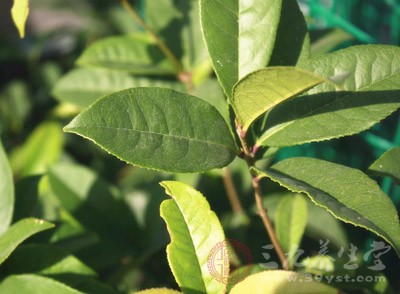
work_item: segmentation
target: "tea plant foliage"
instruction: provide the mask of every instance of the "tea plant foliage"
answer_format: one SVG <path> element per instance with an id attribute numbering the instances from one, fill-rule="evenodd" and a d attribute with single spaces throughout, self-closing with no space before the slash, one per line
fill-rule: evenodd
<path id="1" fill-rule="evenodd" d="M 188 185 L 178 182 L 162 182 L 161 184 L 165 189 L 167 194 L 171 196 L 173 200 L 165 200 L 160 207 L 161 215 L 167 224 L 169 233 L 171 237 L 171 242 L 167 247 L 167 253 L 170 266 L 177 282 L 184 293 L 223 293 L 226 285 L 220 281 L 216 280 L 210 271 L 208 263 L 210 260 L 209 254 L 215 246 L 221 245 L 225 240 L 223 229 L 215 213 L 210 210 L 210 207 L 203 195 Z"/>
<path id="2" fill-rule="evenodd" d="M 373 174 L 381 176 L 388 176 L 394 179 L 397 184 L 400 184 L 400 147 L 394 147 L 386 152 L 379 158 L 369 167 L 369 171 Z"/>
<path id="3" fill-rule="evenodd" d="M 65 127 L 66 131 L 76 133 L 94 141 L 108 151 L 123 160 L 138 166 L 173 172 L 197 172 L 224 167 L 232 161 L 237 152 L 237 148 L 226 122 L 214 107 L 198 98 L 171 90 L 159 88 L 134 88 L 110 94 L 99 100 L 87 110 L 83 112 Z"/>
<path id="4" fill-rule="evenodd" d="M 261 177 L 268 177 L 294 192 L 301 193 L 305 193 L 311 198 L 314 203 L 323 207 L 341 220 L 372 231 L 382 237 L 393 246 L 399 256 L 400 254 L 400 225 L 396 209 L 390 199 L 379 187 L 376 182 L 360 171 L 355 169 L 317 159 L 307 158 L 291 158 L 280 162 L 272 166 L 266 172 L 256 171 Z"/>

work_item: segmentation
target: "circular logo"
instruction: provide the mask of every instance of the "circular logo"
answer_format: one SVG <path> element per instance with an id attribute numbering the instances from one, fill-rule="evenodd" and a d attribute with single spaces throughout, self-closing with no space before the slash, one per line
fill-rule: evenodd
<path id="1" fill-rule="evenodd" d="M 235 284 L 239 282 L 249 275 L 250 267 L 246 266 L 252 264 L 253 259 L 251 254 L 248 248 L 243 244 L 236 240 L 230 239 L 228 240 L 222 241 L 215 244 L 212 248 L 208 256 L 207 263 L 208 269 L 211 275 L 218 281 L 225 284 Z M 238 268 L 229 276 L 230 269 L 230 265 L 239 265 L 243 262 L 245 263 Z"/>

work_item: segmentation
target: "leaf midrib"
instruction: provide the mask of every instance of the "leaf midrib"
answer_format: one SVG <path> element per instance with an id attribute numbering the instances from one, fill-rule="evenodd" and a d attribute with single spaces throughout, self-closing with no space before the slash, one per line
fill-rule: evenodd
<path id="1" fill-rule="evenodd" d="M 83 127 L 75 127 L 67 128 L 66 131 L 70 131 L 74 132 L 74 129 L 78 130 L 81 129 L 99 128 L 102 129 L 117 130 L 130 132 L 134 132 L 146 134 L 156 135 L 164 137 L 164 136 L 191 141 L 199 142 L 211 145 L 215 145 L 224 148 L 231 150 L 236 154 L 236 150 L 227 145 L 223 145 L 223 144 L 211 141 L 208 141 L 196 138 L 188 137 L 181 136 L 172 134 L 166 134 L 149 131 L 142 130 L 138 130 L 126 128 L 121 128 L 105 126 L 85 126 Z"/>
<path id="2" fill-rule="evenodd" d="M 359 92 L 366 92 L 362 90 L 365 89 L 383 81 L 387 79 L 391 79 L 394 75 L 395 76 L 400 74 L 400 70 L 395 73 L 391 75 L 373 82 L 373 83 L 350 92 L 350 94 L 347 94 L 339 96 L 333 100 L 325 104 L 313 109 L 313 110 L 308 112 L 303 115 L 283 124 L 281 127 L 277 128 L 267 136 L 266 137 L 262 136 L 258 141 L 258 143 L 263 142 L 264 142 L 270 138 L 278 132 L 297 121 L 298 120 L 308 116 L 313 113 L 318 111 L 319 110 L 329 106 L 329 105 L 337 102 L 337 100 L 342 99 L 347 96 L 351 95 L 352 93 Z M 327 138 L 336 138 L 336 136 L 332 136 Z M 309 142 L 320 141 L 316 139 Z M 325 92 L 321 92 L 320 94 L 327 93 Z"/>

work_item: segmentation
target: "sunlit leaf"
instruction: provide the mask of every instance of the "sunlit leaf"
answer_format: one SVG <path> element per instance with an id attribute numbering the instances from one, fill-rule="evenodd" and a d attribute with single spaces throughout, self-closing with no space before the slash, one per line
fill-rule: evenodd
<path id="1" fill-rule="evenodd" d="M 110 94 L 97 101 L 87 110 L 83 112 L 65 127 L 66 131 L 78 134 L 93 141 L 112 154 L 129 163 L 142 167 L 173 172 L 200 172 L 225 166 L 231 162 L 237 153 L 236 145 L 225 121 L 215 108 L 206 102 L 196 97 L 167 89 L 155 88 L 133 88 Z"/>
<path id="2" fill-rule="evenodd" d="M 168 230 L 171 237 L 171 242 L 167 248 L 167 254 L 169 263 L 176 280 L 178 284 L 184 293 L 223 293 L 226 285 L 223 280 L 218 280 L 212 273 L 209 267 L 210 255 L 213 249 L 223 246 L 224 238 L 223 230 L 217 217 L 213 211 L 211 211 L 208 203 L 201 193 L 189 186 L 179 182 L 165 181 L 160 184 L 166 189 L 166 193 L 172 197 L 172 200 L 167 200 L 163 202 L 160 209 L 162 218 L 166 221 Z M 225 271 L 220 273 L 221 279 L 228 278 L 229 267 Z"/>

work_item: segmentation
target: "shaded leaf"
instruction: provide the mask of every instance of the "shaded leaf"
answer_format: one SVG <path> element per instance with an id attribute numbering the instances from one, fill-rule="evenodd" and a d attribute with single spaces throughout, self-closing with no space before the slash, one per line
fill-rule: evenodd
<path id="1" fill-rule="evenodd" d="M 19 274 L 32 273 L 50 276 L 54 276 L 56 280 L 62 279 L 62 275 L 72 274 L 90 277 L 96 276 L 96 273 L 74 256 L 63 250 L 53 246 L 36 244 L 35 244 L 18 247 L 2 266 L 2 270 L 5 270 L 9 276 L 9 274 Z"/>
<path id="2" fill-rule="evenodd" d="M 67 163 L 63 163 L 51 167 L 48 171 L 48 177 L 51 189 L 64 208 L 77 220 L 87 228 L 107 238 L 112 235 L 114 240 L 120 240 L 115 235 L 125 236 L 135 231 L 136 224 L 133 216 L 120 194 L 114 192 L 111 185 L 97 175 L 91 170 L 83 166 Z"/>
<path id="3" fill-rule="evenodd" d="M 313 280 L 311 277 L 302 275 L 301 274 L 289 271 L 273 270 L 275 271 L 266 271 L 249 276 L 246 279 L 235 286 L 230 293 L 232 294 L 255 293 L 302 293 L 306 294 L 310 293 L 327 294 L 336 294 L 337 290 L 331 287 Z"/>
<path id="4" fill-rule="evenodd" d="M 214 212 L 210 210 L 210 207 L 207 201 L 200 192 L 189 186 L 179 182 L 165 181 L 160 184 L 166 189 L 166 193 L 174 199 L 164 201 L 161 205 L 160 211 L 162 218 L 166 221 L 168 230 L 171 237 L 171 242 L 167 248 L 167 254 L 169 263 L 172 271 L 178 284 L 184 293 L 223 293 L 225 289 L 226 285 L 223 281 L 219 281 L 212 274 L 208 266 L 213 248 L 218 245 L 222 246 L 225 238 L 220 222 Z M 221 275 L 221 278 L 228 278 L 228 273 L 224 271 Z"/>
<path id="5" fill-rule="evenodd" d="M 14 23 L 17 28 L 18 31 L 21 38 L 24 38 L 25 34 L 25 24 L 28 17 L 29 11 L 29 0 L 14 0 L 14 2 L 11 11 L 12 18 Z"/>
<path id="6" fill-rule="evenodd" d="M 0 235 L 6 231 L 10 224 L 12 219 L 14 207 L 14 186 L 12 173 L 7 157 L 7 156 L 0 140 L 0 202 Z"/>
<path id="7" fill-rule="evenodd" d="M 0 265 L 6 259 L 8 258 L 10 254 L 14 251 L 16 247 L 26 239 L 35 234 L 42 231 L 53 227 L 53 224 L 42 220 L 32 218 L 28 218 L 18 222 L 14 224 L 4 233 L 0 237 Z"/>
<path id="8" fill-rule="evenodd" d="M 76 105 L 80 107 L 85 108 L 101 97 L 116 91 L 134 87 L 163 87 L 177 90 L 184 91 L 184 85 L 174 80 L 166 80 L 146 77 L 134 76 L 125 73 L 112 71 L 108 71 L 96 69 L 86 69 L 80 68 L 70 72 L 59 80 L 54 88 L 52 93 L 58 100 Z"/>
<path id="9" fill-rule="evenodd" d="M 385 193 L 381 191 L 377 183 L 360 171 L 355 169 L 317 159 L 307 158 L 290 158 L 274 165 L 265 172 L 257 170 L 256 173 L 262 177 L 267 177 L 280 184 L 293 192 L 306 193 L 314 203 L 325 208 L 337 218 L 343 221 L 369 230 L 382 237 L 393 246 L 396 252 L 400 255 L 400 226 L 397 212 L 393 204 Z"/>
<path id="10" fill-rule="evenodd" d="M 202 29 L 206 43 L 207 48 L 212 60 L 213 66 L 220 82 L 227 96 L 231 98 L 233 86 L 242 78 L 253 71 L 265 67 L 268 63 L 272 53 L 281 13 L 282 0 L 258 1 L 223 0 L 219 1 L 209 0 L 200 0 L 200 12 Z"/>
<path id="11" fill-rule="evenodd" d="M 272 55 L 270 60 L 268 66 L 294 66 L 309 59 L 310 55 L 310 40 L 308 32 L 308 28 L 302 12 L 300 8 L 297 0 L 284 0 L 282 4 L 281 14 Z"/>
<path id="12" fill-rule="evenodd" d="M 285 197 L 280 201 L 275 214 L 275 223 L 276 233 L 282 247 L 282 248 L 287 255 L 288 262 L 290 267 L 293 267 L 294 258 L 300 245 L 305 229 L 307 222 L 307 204 L 303 197 L 297 193 L 288 197 Z"/>
<path id="13" fill-rule="evenodd" d="M 261 115 L 276 105 L 288 99 L 308 90 L 324 81 L 324 79 L 313 74 L 293 67 L 271 67 L 251 73 L 238 82 L 234 88 L 233 93 L 233 106 L 238 117 L 245 131 L 249 128 L 252 122 Z"/>
<path id="14" fill-rule="evenodd" d="M 200 21 L 198 0 L 177 1 L 175 0 L 146 0 L 146 4 L 144 8 L 147 24 L 163 38 L 167 46 L 182 63 L 184 71 L 192 72 L 196 68 L 200 66 L 208 60 L 208 56 L 203 39 L 200 27 Z M 211 72 L 208 69 L 208 74 Z"/>
<path id="15" fill-rule="evenodd" d="M 20 293 L 41 294 L 46 293 L 69 294 L 83 294 L 83 292 L 78 291 L 66 285 L 49 278 L 36 275 L 27 274 L 23 275 L 13 275 L 6 278 L 0 285 L 0 293 Z"/>
<path id="16" fill-rule="evenodd" d="M 379 158 L 369 167 L 369 171 L 373 174 L 384 176 L 388 176 L 394 179 L 397 184 L 400 184 L 400 147 L 396 147 L 386 152 Z"/>
<path id="17" fill-rule="evenodd" d="M 77 64 L 83 66 L 91 66 L 114 70 L 121 70 L 135 74 L 174 74 L 175 70 L 170 61 L 166 59 L 153 40 L 148 35 L 142 34 L 134 35 L 110 37 L 99 40 L 88 47 L 77 60 Z"/>
<path id="18" fill-rule="evenodd" d="M 108 95 L 94 103 L 89 109 L 83 112 L 65 127 L 66 131 L 78 134 L 93 141 L 112 154 L 129 163 L 142 167 L 173 172 L 200 172 L 216 168 L 224 167 L 232 161 L 236 154 L 237 150 L 235 143 L 226 123 L 216 109 L 199 98 L 171 90 L 158 88 L 135 88 L 125 90 Z"/>
<path id="19" fill-rule="evenodd" d="M 36 210 L 38 210 L 39 188 L 39 184 L 42 176 L 29 176 L 21 179 L 16 183 L 15 188 L 15 204 L 14 208 L 13 223 L 27 217 L 34 217 L 40 215 L 35 215 Z"/>
<path id="20" fill-rule="evenodd" d="M 301 64 L 301 68 L 331 80 L 337 84 L 327 82 L 316 86 L 305 95 L 286 101 L 270 111 L 265 125 L 269 127 L 256 144 L 280 147 L 331 139 L 358 133 L 369 128 L 395 111 L 400 105 L 399 91 L 400 85 L 400 48 L 394 46 L 372 45 L 363 46 L 356 46 L 318 57 Z"/>
<path id="21" fill-rule="evenodd" d="M 39 125 L 29 136 L 26 140 L 23 145 L 13 151 L 10 155 L 10 161 L 13 171 L 20 176 L 24 176 L 43 173 L 48 166 L 58 161 L 62 152 L 64 141 L 61 124 L 54 122 L 44 122 Z"/>

